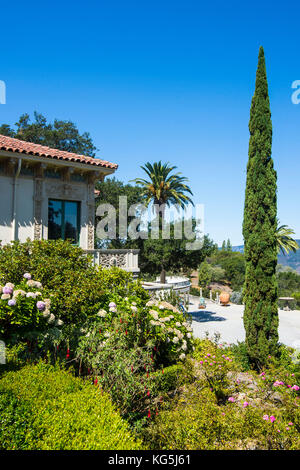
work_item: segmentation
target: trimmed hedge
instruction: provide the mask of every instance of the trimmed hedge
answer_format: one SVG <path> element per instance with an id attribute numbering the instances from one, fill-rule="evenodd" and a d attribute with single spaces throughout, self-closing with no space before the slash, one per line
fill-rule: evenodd
<path id="1" fill-rule="evenodd" d="M 110 400 L 109 396 L 98 388 L 60 369 L 41 362 L 34 366 L 27 366 L 16 372 L 7 372 L 0 381 L 0 449 L 51 450 L 133 450 L 142 449 L 142 443 L 135 439 L 131 433 L 128 424 L 122 419 Z"/>

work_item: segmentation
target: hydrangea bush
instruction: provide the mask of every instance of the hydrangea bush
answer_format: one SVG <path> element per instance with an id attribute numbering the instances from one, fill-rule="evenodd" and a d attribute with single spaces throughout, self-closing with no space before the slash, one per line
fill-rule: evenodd
<path id="1" fill-rule="evenodd" d="M 193 342 L 190 324 L 177 309 L 167 302 L 156 300 L 145 301 L 137 296 L 124 297 L 112 295 L 110 301 L 106 302 L 93 318 L 90 318 L 81 328 L 77 350 L 71 351 L 71 356 L 80 364 L 81 374 L 86 375 L 97 384 L 110 391 L 112 397 L 125 416 L 132 420 L 139 414 L 148 417 L 157 412 L 157 372 L 164 374 L 163 368 L 167 365 L 185 360 L 186 356 L 193 348 Z"/>
<path id="2" fill-rule="evenodd" d="M 50 298 L 44 298 L 42 284 L 38 281 L 32 279 L 30 273 L 24 273 L 22 282 L 17 285 L 7 282 L 0 286 L 0 329 L 1 335 L 6 338 L 13 333 L 21 333 L 27 330 L 46 328 L 47 325 L 56 324 L 62 325 L 61 320 L 56 320 L 55 316 L 51 313 L 51 302 Z"/>

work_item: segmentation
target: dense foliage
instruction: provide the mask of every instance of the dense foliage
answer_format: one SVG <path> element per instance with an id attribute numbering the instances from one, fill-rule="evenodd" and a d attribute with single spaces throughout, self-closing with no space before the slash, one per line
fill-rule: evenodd
<path id="1" fill-rule="evenodd" d="M 122 420 L 112 403 L 108 395 L 100 389 L 57 368 L 41 363 L 35 366 L 29 365 L 16 372 L 9 372 L 0 379 L 0 449 L 10 450 L 14 449 L 25 450 L 93 450 L 142 449 L 141 443 L 133 437 L 126 422 Z"/>
<path id="2" fill-rule="evenodd" d="M 143 300 L 149 298 L 139 283 L 133 282 L 131 275 L 117 268 L 106 270 L 94 267 L 90 258 L 86 256 L 82 249 L 74 246 L 67 242 L 61 240 L 53 241 L 28 241 L 24 243 L 14 242 L 3 247 L 0 251 L 0 283 L 10 282 L 17 284 L 22 281 L 24 272 L 30 273 L 33 278 L 41 282 L 43 286 L 43 296 L 51 299 L 51 310 L 53 314 L 65 322 L 77 324 L 85 320 L 88 316 L 93 315 L 100 309 L 102 304 L 108 299 L 110 294 L 117 293 L 124 296 L 130 293 L 138 293 Z"/>
<path id="3" fill-rule="evenodd" d="M 76 125 L 72 122 L 55 119 L 53 123 L 47 123 L 47 119 L 40 113 L 34 112 L 34 122 L 30 123 L 30 117 L 27 113 L 20 116 L 19 121 L 15 124 L 16 128 L 15 129 L 9 125 L 3 123 L 0 127 L 0 134 L 41 145 L 50 146 L 48 147 L 89 156 L 95 156 L 96 147 L 94 145 L 89 133 L 87 132 L 80 134 Z"/>
<path id="4" fill-rule="evenodd" d="M 265 61 L 263 48 L 261 46 L 259 53 L 255 91 L 251 106 L 249 127 L 250 133 L 249 150 L 243 228 L 245 247 L 246 268 L 244 294 L 245 309 L 243 318 L 246 332 L 246 342 L 249 356 L 258 368 L 264 364 L 268 355 L 276 352 L 278 340 L 278 315 L 276 274 L 277 252 L 276 232 L 277 226 L 276 174 L 271 156 L 272 136 L 272 129 Z"/>
<path id="5" fill-rule="evenodd" d="M 251 370 L 243 371 L 243 363 L 248 367 L 246 350 L 243 344 L 233 347 L 206 339 L 196 341 L 196 348 L 193 354 L 193 372 L 194 380 L 176 393 L 175 397 L 163 406 L 159 414 L 143 431 L 144 438 L 152 449 L 214 450 L 245 449 L 249 450 L 276 449 L 298 449 L 300 444 L 300 420 L 299 391 L 300 367 L 292 361 L 291 352 L 283 347 L 280 361 L 269 358 L 265 369 L 259 374 Z"/>

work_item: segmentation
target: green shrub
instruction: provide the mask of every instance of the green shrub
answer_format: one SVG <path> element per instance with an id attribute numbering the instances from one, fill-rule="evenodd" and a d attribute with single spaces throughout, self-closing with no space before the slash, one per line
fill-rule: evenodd
<path id="1" fill-rule="evenodd" d="M 176 364 L 157 371 L 152 374 L 152 379 L 154 383 L 155 390 L 157 395 L 162 393 L 166 393 L 174 391 L 185 384 L 192 382 L 194 378 L 191 365 L 188 361 L 186 364 Z"/>
<path id="2" fill-rule="evenodd" d="M 190 295 L 199 297 L 200 295 L 200 288 L 195 287 L 191 287 L 190 290 Z"/>
<path id="3" fill-rule="evenodd" d="M 30 273 L 34 279 L 38 279 L 44 286 L 43 295 L 51 299 L 51 312 L 66 323 L 75 323 L 79 324 L 88 317 L 95 314 L 111 294 L 115 293 L 124 296 L 131 294 L 135 294 L 146 301 L 150 297 L 138 282 L 132 281 L 132 275 L 119 268 L 105 269 L 94 267 L 90 257 L 85 254 L 82 249 L 74 246 L 64 240 L 53 240 L 29 241 L 25 243 L 13 242 L 0 248 L 0 282 L 4 283 L 9 281 L 17 285 L 22 281 L 24 272 Z"/>
<path id="4" fill-rule="evenodd" d="M 107 394 L 103 392 L 98 388 L 77 378 L 72 377 L 69 373 L 39 362 L 37 366 L 27 366 L 17 372 L 8 372 L 0 381 L 0 449 L 76 450 L 107 449 L 111 450 L 124 449 L 141 449 L 141 443 L 134 439 L 125 421 L 123 421 L 111 402 Z"/>
<path id="5" fill-rule="evenodd" d="M 300 293 L 299 291 L 297 292 L 293 292 L 291 295 L 291 297 L 294 297 L 295 301 L 293 302 L 295 307 L 294 309 L 299 309 L 300 307 Z"/>
<path id="6" fill-rule="evenodd" d="M 186 392 L 184 396 L 173 402 L 171 407 L 160 412 L 150 426 L 143 430 L 144 439 L 151 449 L 170 450 L 212 450 L 275 449 L 279 450 L 286 449 L 298 449 L 300 444 L 299 431 L 299 409 L 293 409 L 290 415 L 275 412 L 265 415 L 265 410 L 259 407 L 248 406 L 244 408 L 235 403 L 229 403 L 223 406 L 219 406 L 213 393 L 206 389 L 201 389 L 193 384 Z M 274 423 L 270 420 L 269 415 L 274 416 Z"/>
<path id="7" fill-rule="evenodd" d="M 242 290 L 238 291 L 233 291 L 230 296 L 230 301 L 235 304 L 240 305 L 242 305 L 243 301 L 243 295 Z"/>

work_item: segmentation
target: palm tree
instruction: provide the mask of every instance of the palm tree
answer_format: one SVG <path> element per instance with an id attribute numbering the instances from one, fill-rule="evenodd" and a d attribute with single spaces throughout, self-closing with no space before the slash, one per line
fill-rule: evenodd
<path id="1" fill-rule="evenodd" d="M 193 195 L 192 191 L 185 183 L 188 179 L 182 176 L 180 172 L 173 174 L 170 173 L 178 167 L 174 166 L 169 166 L 169 163 L 162 164 L 162 161 L 152 164 L 148 162 L 143 166 L 141 166 L 149 178 L 149 180 L 138 178 L 131 180 L 142 187 L 142 196 L 144 201 L 147 206 L 152 202 L 156 205 L 156 210 L 158 210 L 158 206 L 165 205 L 169 206 L 172 204 L 177 204 L 184 208 L 189 203 L 194 205 L 192 200 L 186 193 Z M 163 210 L 161 214 L 165 214 Z"/>
<path id="2" fill-rule="evenodd" d="M 153 201 L 157 217 L 164 218 L 164 211 L 165 205 L 170 208 L 170 205 L 176 204 L 183 208 L 190 203 L 194 205 L 189 195 L 193 195 L 191 189 L 185 183 L 189 180 L 185 177 L 181 176 L 181 172 L 171 173 L 178 167 L 174 166 L 170 166 L 168 162 L 164 164 L 160 161 L 152 164 L 148 161 L 145 165 L 141 167 L 147 175 L 148 179 L 137 178 L 131 181 L 141 186 L 142 190 L 142 198 L 147 207 Z M 165 272 L 163 264 L 160 279 L 162 283 L 165 283 Z M 161 214 L 159 210 L 161 207 Z"/>
<path id="3" fill-rule="evenodd" d="M 299 248 L 299 246 L 295 239 L 290 236 L 295 234 L 295 231 L 290 228 L 286 225 L 283 225 L 279 226 L 279 220 L 278 223 L 276 233 L 277 249 L 278 253 L 282 252 L 283 256 L 287 254 L 291 251 L 296 252 Z"/>

